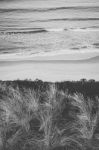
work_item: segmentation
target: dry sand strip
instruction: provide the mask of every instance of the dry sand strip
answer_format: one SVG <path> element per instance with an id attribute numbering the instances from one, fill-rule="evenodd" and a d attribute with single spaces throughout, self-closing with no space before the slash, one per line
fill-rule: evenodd
<path id="1" fill-rule="evenodd" d="M 75 60 L 75 64 L 73 59 L 73 61 L 64 60 L 66 61 L 57 61 L 59 60 L 53 61 L 32 61 L 31 60 L 25 61 L 1 61 L 0 64 L 0 80 L 8 80 L 25 79 L 30 79 L 34 80 L 38 78 L 39 79 L 41 79 L 45 81 L 56 81 L 73 80 L 78 80 L 82 78 L 91 79 L 93 78 L 94 79 L 99 81 L 99 56 L 96 56 L 96 57 L 88 59 L 83 60 L 81 61 Z"/>

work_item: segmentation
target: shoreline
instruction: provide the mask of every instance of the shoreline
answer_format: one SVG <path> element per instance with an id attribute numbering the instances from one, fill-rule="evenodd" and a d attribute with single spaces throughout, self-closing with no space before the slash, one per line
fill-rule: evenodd
<path id="1" fill-rule="evenodd" d="M 99 81 L 99 70 L 96 68 L 99 68 L 99 52 L 97 53 L 93 52 L 93 53 L 86 52 L 87 53 L 64 54 L 62 54 L 51 56 L 38 56 L 32 57 L 28 59 L 14 59 L 16 58 L 10 59 L 0 59 L 0 80 L 14 80 L 21 79 L 19 80 L 29 79 L 33 80 L 38 79 L 40 79 L 44 81 L 49 81 L 54 82 L 58 81 L 71 80 L 79 80 L 83 78 L 90 79 L 94 79 L 97 81 Z"/>
<path id="2" fill-rule="evenodd" d="M 98 56 L 99 54 L 99 50 L 92 49 L 90 50 L 86 49 L 84 50 L 79 50 L 81 51 L 75 50 L 65 50 L 57 51 L 45 52 L 41 52 L 36 54 L 32 54 L 27 52 L 22 54 L 23 53 L 19 53 L 5 54 L 0 54 L 0 62 L 3 61 L 20 61 L 33 60 L 38 61 L 42 60 L 40 61 L 56 60 L 72 60 L 70 61 L 75 60 L 81 60 L 88 59 L 92 57 Z"/>
<path id="3" fill-rule="evenodd" d="M 99 80 L 99 69 L 98 71 L 99 66 L 99 62 L 95 63 L 74 63 L 44 63 L 46 62 L 40 63 L 26 62 L 14 63 L 10 62 L 12 63 L 6 63 L 0 64 L 0 80 L 14 80 L 21 79 L 19 80 L 29 79 L 34 80 L 36 79 L 40 79 L 44 81 L 49 81 L 54 82 L 58 81 L 71 80 L 79 80 L 83 78 L 90 79 L 95 79 L 96 81 Z"/>

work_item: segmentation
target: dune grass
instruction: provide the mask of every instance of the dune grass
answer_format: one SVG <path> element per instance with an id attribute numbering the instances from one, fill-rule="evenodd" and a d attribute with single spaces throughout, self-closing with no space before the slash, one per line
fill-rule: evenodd
<path id="1" fill-rule="evenodd" d="M 68 92 L 59 91 L 53 82 L 53 84 L 49 84 L 49 88 L 45 91 L 41 92 L 40 90 L 36 91 L 30 88 L 23 88 L 23 90 L 6 85 L 0 86 L 0 143 L 0 150 L 57 150 L 55 149 L 64 150 L 89 150 L 87 149 L 97 150 L 99 149 L 98 144 L 94 144 L 93 141 L 99 142 L 98 135 L 96 140 L 95 131 L 97 130 L 99 123 L 99 98 L 97 97 L 93 100 L 87 97 L 86 98 L 80 93 L 75 93 L 72 95 L 68 94 Z M 94 107 L 97 106 L 97 110 L 96 107 Z"/>

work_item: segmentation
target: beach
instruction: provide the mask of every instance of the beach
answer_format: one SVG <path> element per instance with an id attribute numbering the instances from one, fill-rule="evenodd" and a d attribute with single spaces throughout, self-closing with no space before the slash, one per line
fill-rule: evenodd
<path id="1" fill-rule="evenodd" d="M 77 55 L 71 54 L 59 55 L 40 57 L 42 56 L 35 57 L 31 59 L 26 59 L 28 60 L 23 59 L 19 60 L 15 59 L 11 61 L 11 59 L 7 61 L 7 59 L 0 61 L 0 79 L 3 80 L 11 80 L 22 79 L 20 80 L 29 79 L 33 79 L 31 80 L 40 79 L 46 81 L 51 81 L 55 82 L 55 81 L 74 80 L 79 80 L 82 78 L 99 80 L 99 69 L 98 71 L 99 65 L 99 56 L 97 53 L 92 54 L 88 53 L 89 54 L 75 54 Z M 80 58 L 79 56 L 81 55 L 82 57 Z M 91 56 L 93 55 L 94 57 Z M 65 59 L 60 59 L 63 58 Z"/>
<path id="2" fill-rule="evenodd" d="M 99 150 L 99 0 L 0 0 L 0 150 Z"/>

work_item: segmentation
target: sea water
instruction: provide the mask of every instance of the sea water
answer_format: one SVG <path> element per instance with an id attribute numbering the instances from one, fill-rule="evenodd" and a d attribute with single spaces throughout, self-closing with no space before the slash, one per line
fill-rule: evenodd
<path id="1" fill-rule="evenodd" d="M 49 54 L 58 53 L 64 50 L 65 53 L 69 51 L 73 52 L 73 51 L 77 52 L 82 51 L 84 52 L 89 51 L 89 52 L 93 51 L 98 52 L 99 50 L 99 4 L 98 0 L 27 0 L 15 1 L 7 0 L 3 0 L 1 1 L 0 2 L 0 54 L 4 57 L 9 54 L 19 54 L 20 56 L 27 55 L 32 55 Z"/>

